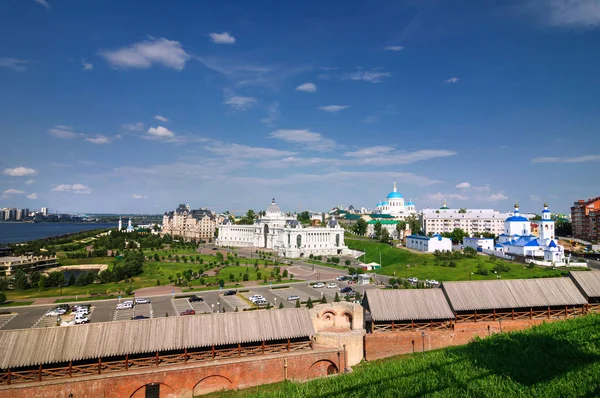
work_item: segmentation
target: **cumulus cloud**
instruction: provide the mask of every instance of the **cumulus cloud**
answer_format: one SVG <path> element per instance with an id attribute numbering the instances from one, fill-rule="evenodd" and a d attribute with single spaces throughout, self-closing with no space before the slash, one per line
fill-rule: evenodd
<path id="1" fill-rule="evenodd" d="M 374 69 L 370 71 L 365 71 L 361 70 L 350 74 L 346 76 L 347 79 L 357 81 L 365 81 L 373 83 L 381 83 L 385 77 L 386 78 L 393 76 L 392 73 L 379 71 L 379 69 Z"/>
<path id="2" fill-rule="evenodd" d="M 456 188 L 463 189 L 467 189 L 471 187 L 470 183 L 466 182 L 463 182 L 456 185 Z"/>
<path id="3" fill-rule="evenodd" d="M 482 197 L 482 199 L 486 201 L 492 202 L 510 199 L 502 192 L 496 192 L 498 193 L 493 193 L 486 197 Z"/>
<path id="4" fill-rule="evenodd" d="M 99 134 L 94 137 L 89 137 L 84 140 L 93 144 L 109 144 L 111 141 L 111 139 L 105 135 Z"/>
<path id="5" fill-rule="evenodd" d="M 160 115 L 155 115 L 154 118 L 156 120 L 164 122 L 168 122 L 168 118 L 165 117 Z"/>
<path id="6" fill-rule="evenodd" d="M 36 182 L 35 180 L 31 179 L 29 181 L 28 179 L 25 183 L 26 185 L 30 185 Z"/>
<path id="7" fill-rule="evenodd" d="M 13 189 L 8 189 L 3 192 L 3 194 L 6 196 L 11 195 L 24 194 L 25 192 L 21 190 Z"/>
<path id="8" fill-rule="evenodd" d="M 297 144 L 302 144 L 305 148 L 318 151 L 328 151 L 334 149 L 337 144 L 333 140 L 323 137 L 320 133 L 316 133 L 306 129 L 300 130 L 278 130 L 270 134 L 270 137 Z"/>
<path id="9" fill-rule="evenodd" d="M 132 132 L 141 131 L 143 130 L 144 126 L 145 125 L 141 122 L 136 122 L 138 123 L 130 124 L 122 124 L 121 127 L 124 130 Z"/>
<path id="10" fill-rule="evenodd" d="M 294 155 L 297 153 L 288 151 L 261 147 L 253 147 L 232 143 L 234 144 L 225 144 L 216 142 L 212 145 L 205 148 L 207 150 L 218 155 L 230 157 L 234 159 L 239 158 L 272 158 L 290 156 Z"/>
<path id="11" fill-rule="evenodd" d="M 71 126 L 59 125 L 49 130 L 50 134 L 57 138 L 64 139 L 71 139 L 76 138 L 79 134 L 73 131 Z"/>
<path id="12" fill-rule="evenodd" d="M 0 58 L 0 67 L 11 69 L 14 71 L 21 72 L 26 70 L 26 65 L 30 62 L 27 60 L 12 58 Z"/>
<path id="13" fill-rule="evenodd" d="M 147 131 L 148 136 L 155 138 L 162 139 L 174 138 L 175 137 L 175 133 L 174 133 L 168 129 L 162 126 L 157 126 L 159 127 L 150 127 Z"/>
<path id="14" fill-rule="evenodd" d="M 311 93 L 316 92 L 317 88 L 315 84 L 308 82 L 310 83 L 305 83 L 300 85 L 296 87 L 296 90 L 299 91 Z"/>
<path id="15" fill-rule="evenodd" d="M 600 155 L 583 155 L 585 156 L 571 157 L 537 157 L 532 159 L 531 163 L 579 163 L 596 161 L 600 161 Z"/>
<path id="16" fill-rule="evenodd" d="M 132 197 L 134 199 L 146 199 L 149 197 L 141 195 L 137 194 L 133 194 Z"/>
<path id="17" fill-rule="evenodd" d="M 228 105 L 233 109 L 241 111 L 245 111 L 249 108 L 256 103 L 256 99 L 249 97 L 235 96 L 227 98 L 224 102 L 224 104 Z"/>
<path id="18" fill-rule="evenodd" d="M 18 177 L 31 175 L 35 175 L 37 174 L 37 170 L 36 169 L 24 167 L 20 166 L 21 167 L 11 168 L 7 168 L 4 170 L 4 174 L 9 176 Z"/>
<path id="19" fill-rule="evenodd" d="M 334 105 L 330 105 L 328 106 L 322 106 L 317 108 L 320 110 L 322 110 L 326 112 L 332 113 L 336 112 L 349 108 L 349 106 Z"/>
<path id="20" fill-rule="evenodd" d="M 460 79 L 456 77 L 451 77 L 453 78 L 450 78 L 446 80 L 445 79 L 445 83 L 450 84 L 457 83 Z"/>
<path id="21" fill-rule="evenodd" d="M 541 18 L 544 23 L 548 25 L 567 28 L 587 28 L 591 29 L 600 26 L 600 3 L 596 0 L 529 0 L 521 3 L 520 8 L 521 9 L 537 18 Z"/>
<path id="22" fill-rule="evenodd" d="M 235 37 L 234 37 L 227 32 L 223 32 L 225 33 L 210 33 L 209 35 L 211 39 L 212 42 L 216 44 L 235 44 L 236 40 Z"/>
<path id="23" fill-rule="evenodd" d="M 437 203 L 441 203 L 446 200 L 450 199 L 451 200 L 464 201 L 469 200 L 469 197 L 463 194 L 449 193 L 435 192 L 437 193 L 427 194 L 425 199 L 429 202 Z"/>
<path id="24" fill-rule="evenodd" d="M 183 70 L 190 57 L 183 48 L 180 42 L 161 38 L 150 38 L 149 40 L 143 41 L 115 50 L 104 50 L 99 53 L 110 65 L 116 68 L 128 68 L 147 69 L 154 65 L 159 65 L 177 70 Z"/>
<path id="25" fill-rule="evenodd" d="M 34 200 L 38 199 L 38 197 L 37 193 L 32 193 L 28 195 L 27 196 L 28 199 Z"/>
<path id="26" fill-rule="evenodd" d="M 86 71 L 93 70 L 93 64 L 90 63 L 85 61 L 85 59 L 82 59 L 81 62 L 83 70 Z"/>
<path id="27" fill-rule="evenodd" d="M 78 183 L 71 185 L 67 184 L 63 184 L 56 186 L 52 189 L 52 191 L 63 192 L 69 192 L 77 194 L 89 194 L 91 193 L 91 189 L 87 186 L 79 183 Z"/>
<path id="28" fill-rule="evenodd" d="M 384 49 L 387 51 L 392 51 L 396 52 L 401 51 L 405 48 L 402 46 L 386 46 Z"/>
<path id="29" fill-rule="evenodd" d="M 456 152 L 448 150 L 419 150 L 410 152 L 406 151 L 397 151 L 393 146 L 377 146 L 358 149 L 360 150 L 345 152 L 344 156 L 349 157 L 354 159 L 353 164 L 358 165 L 387 166 L 402 164 L 408 164 L 431 159 L 452 156 L 456 155 Z"/>
<path id="30" fill-rule="evenodd" d="M 36 3 L 41 5 L 47 9 L 51 9 L 51 7 L 49 3 L 45 0 L 35 0 Z"/>

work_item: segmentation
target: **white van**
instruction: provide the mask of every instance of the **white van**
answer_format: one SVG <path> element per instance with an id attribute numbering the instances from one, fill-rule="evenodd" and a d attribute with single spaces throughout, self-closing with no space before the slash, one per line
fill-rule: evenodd
<path id="1" fill-rule="evenodd" d="M 75 324 L 80 324 L 89 323 L 90 321 L 88 317 L 82 314 L 77 314 L 74 319 Z"/>

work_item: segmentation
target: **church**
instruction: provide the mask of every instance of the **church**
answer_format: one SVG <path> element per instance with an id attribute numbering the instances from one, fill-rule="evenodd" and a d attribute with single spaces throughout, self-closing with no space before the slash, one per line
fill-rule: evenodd
<path id="1" fill-rule="evenodd" d="M 227 218 L 218 227 L 218 236 L 215 244 L 223 246 L 263 248 L 277 251 L 279 256 L 290 258 L 307 257 L 311 255 L 336 255 L 345 254 L 348 249 L 344 242 L 344 230 L 335 219 L 329 220 L 324 227 L 303 227 L 295 217 L 286 216 L 273 199 L 264 216 L 258 219 L 251 225 L 237 225 Z"/>
<path id="2" fill-rule="evenodd" d="M 527 257 L 543 257 L 544 261 L 559 263 L 564 262 L 564 247 L 557 244 L 555 237 L 555 223 L 551 216 L 547 203 L 544 203 L 544 208 L 539 225 L 539 237 L 531 234 L 531 223 L 527 218 L 520 215 L 518 204 L 515 204 L 514 214 L 505 220 L 503 233 L 499 236 L 497 244 L 495 246 L 495 250 L 503 252 L 507 254 L 512 254 Z"/>
<path id="3" fill-rule="evenodd" d="M 393 191 L 388 194 L 385 200 L 383 200 L 377 203 L 375 212 L 381 214 L 386 214 L 402 220 L 413 214 L 416 214 L 416 210 L 415 205 L 411 199 L 406 204 L 404 199 L 397 189 L 396 183 L 394 181 Z"/>

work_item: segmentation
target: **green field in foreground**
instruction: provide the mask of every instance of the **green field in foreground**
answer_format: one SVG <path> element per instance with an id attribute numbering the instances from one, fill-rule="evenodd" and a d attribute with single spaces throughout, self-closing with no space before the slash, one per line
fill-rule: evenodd
<path id="1" fill-rule="evenodd" d="M 0 304 L 0 308 L 10 307 L 21 306 L 27 306 L 33 304 L 33 301 L 27 301 L 23 302 L 7 302 L 1 305 Z"/>
<path id="2" fill-rule="evenodd" d="M 461 346 L 372 362 L 354 367 L 353 373 L 315 380 L 305 383 L 286 382 L 238 391 L 213 394 L 212 397 L 283 397 L 288 398 L 311 397 L 319 398 L 344 397 L 474 397 L 600 397 L 600 314 L 581 318 L 544 324 L 529 330 L 496 335 Z"/>
<path id="3" fill-rule="evenodd" d="M 547 277 L 556 277 L 565 275 L 570 269 L 553 269 L 536 266 L 531 268 L 523 264 L 519 264 L 488 256 L 478 255 L 474 258 L 464 258 L 456 260 L 456 267 L 436 265 L 434 254 L 416 253 L 408 250 L 377 242 L 378 241 L 345 238 L 345 242 L 349 248 L 366 252 L 366 258 L 360 257 L 360 260 L 366 263 L 375 262 L 379 263 L 381 258 L 382 268 L 374 272 L 384 275 L 400 277 L 416 277 L 420 280 L 433 279 L 440 281 L 481 280 L 496 279 L 498 275 L 505 279 L 521 279 Z M 510 271 L 497 274 L 493 273 L 492 269 L 497 264 L 504 264 L 510 266 Z M 478 268 L 478 263 L 489 271 L 489 275 L 480 275 L 475 273 Z"/>

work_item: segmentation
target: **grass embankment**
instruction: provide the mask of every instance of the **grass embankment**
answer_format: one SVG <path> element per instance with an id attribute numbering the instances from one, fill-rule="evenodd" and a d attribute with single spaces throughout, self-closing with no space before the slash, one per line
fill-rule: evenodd
<path id="1" fill-rule="evenodd" d="M 404 249 L 373 241 L 346 238 L 345 242 L 350 249 L 366 252 L 366 256 L 359 259 L 366 263 L 375 262 L 379 263 L 381 258 L 382 268 L 373 272 L 384 275 L 400 277 L 416 277 L 420 280 L 429 279 L 435 279 L 439 281 L 482 280 L 496 279 L 498 274 L 505 279 L 522 279 L 546 277 L 557 277 L 565 275 L 570 269 L 552 269 L 537 266 L 530 268 L 524 264 L 514 263 L 490 256 L 478 255 L 474 258 L 463 258 L 455 260 L 456 267 L 452 267 L 437 265 L 433 254 L 417 253 Z M 496 264 L 503 264 L 510 267 L 510 271 L 495 274 L 491 272 Z M 488 275 L 475 274 L 480 264 L 489 271 Z"/>
<path id="2" fill-rule="evenodd" d="M 23 306 L 27 306 L 33 304 L 34 301 L 30 301 L 18 302 L 13 301 L 9 302 L 5 302 L 4 304 L 0 305 L 0 308 L 8 307 Z"/>
<path id="3" fill-rule="evenodd" d="M 372 362 L 354 367 L 354 373 L 316 380 L 305 383 L 284 382 L 240 391 L 217 393 L 212 397 L 284 397 L 288 398 L 315 397 L 430 397 L 600 397 L 600 314 L 581 318 L 544 324 L 529 330 L 497 335 L 462 346 Z"/>

